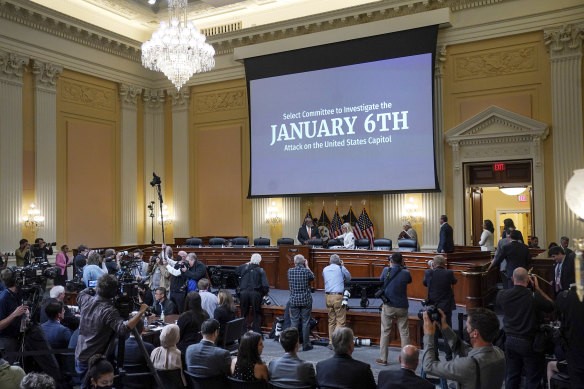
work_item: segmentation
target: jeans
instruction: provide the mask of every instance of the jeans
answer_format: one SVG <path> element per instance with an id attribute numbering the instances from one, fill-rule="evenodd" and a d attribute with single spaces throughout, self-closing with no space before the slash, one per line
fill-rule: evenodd
<path id="1" fill-rule="evenodd" d="M 85 389 L 88 388 L 85 378 L 86 375 L 88 370 L 88 363 L 86 362 L 82 362 L 76 359 L 75 360 L 75 369 L 76 371 L 79 375 L 81 382 L 81 389 Z"/>
<path id="2" fill-rule="evenodd" d="M 524 338 L 520 338 L 507 335 L 505 343 L 506 367 L 506 376 L 505 389 L 516 389 L 520 388 L 521 382 L 521 374 L 524 367 L 526 374 L 526 389 L 535 389 L 540 387 L 540 384 L 545 372 L 545 356 L 540 353 L 534 353 L 532 344 L 534 339 Z"/>
<path id="3" fill-rule="evenodd" d="M 303 306 L 290 306 L 291 316 L 291 326 L 297 328 L 298 328 L 300 319 L 302 321 L 302 346 L 305 347 L 311 344 L 309 339 L 310 331 L 310 318 L 312 307 L 312 302 L 310 302 L 309 305 Z"/>

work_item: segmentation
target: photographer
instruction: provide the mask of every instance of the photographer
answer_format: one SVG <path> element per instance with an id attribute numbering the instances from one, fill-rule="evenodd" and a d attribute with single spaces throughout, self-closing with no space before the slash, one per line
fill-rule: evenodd
<path id="1" fill-rule="evenodd" d="M 308 351 L 314 348 L 309 340 L 310 332 L 310 317 L 312 308 L 311 283 L 316 277 L 309 267 L 308 261 L 302 254 L 297 254 L 294 258 L 295 267 L 289 269 L 287 274 L 290 290 L 289 302 L 290 306 L 291 323 L 292 327 L 300 329 L 299 325 L 302 321 L 302 341 L 303 351 Z"/>
<path id="2" fill-rule="evenodd" d="M 407 297 L 407 285 L 412 282 L 411 273 L 404 267 L 402 254 L 398 252 L 391 255 L 390 260 L 390 266 L 383 269 L 380 279 L 383 282 L 381 298 L 383 302 L 381 317 L 380 354 L 380 358 L 375 360 L 378 364 L 387 365 L 387 360 L 389 341 L 391 333 L 394 315 L 396 317 L 401 340 L 402 348 L 409 343 L 408 312 L 409 303 Z"/>
<path id="3" fill-rule="evenodd" d="M 104 263 L 108 273 L 111 274 L 116 274 L 119 269 L 120 269 L 120 265 L 119 261 L 122 254 L 121 252 L 116 254 L 115 250 L 113 249 L 107 249 L 104 254 L 103 263 Z"/>
<path id="4" fill-rule="evenodd" d="M 140 307 L 139 313 L 126 322 L 122 319 L 112 300 L 116 295 L 118 288 L 117 279 L 112 275 L 105 274 L 97 280 L 96 295 L 90 294 L 90 289 L 86 289 L 80 292 L 77 300 L 81 314 L 78 342 L 75 353 L 76 365 L 76 371 L 84 377 L 88 369 L 88 362 L 91 356 L 97 354 L 105 354 L 112 340 L 117 336 L 127 337 L 131 331 L 142 318 L 142 314 L 149 308 L 144 303 Z"/>
<path id="5" fill-rule="evenodd" d="M 535 351 L 533 347 L 534 338 L 541 322 L 541 317 L 544 312 L 552 312 L 554 308 L 553 300 L 540 289 L 537 278 L 528 275 L 526 268 L 518 267 L 513 272 L 512 279 L 514 284 L 513 288 L 499 291 L 496 300 L 497 308 L 503 311 L 503 323 L 506 336 L 505 347 L 507 366 L 505 389 L 519 389 L 521 382 L 521 375 L 524 367 L 526 374 L 526 389 L 535 389 L 539 387 L 540 382 L 544 375 L 546 363 L 544 353 Z M 528 289 L 531 285 L 535 290 Z"/>
<path id="6" fill-rule="evenodd" d="M 253 319 L 252 330 L 261 334 L 261 312 L 262 298 L 269 293 L 269 288 L 267 278 L 264 270 L 259 267 L 261 260 L 261 254 L 254 253 L 251 258 L 249 263 L 241 265 L 237 268 L 237 273 L 239 278 L 240 296 L 240 301 L 241 311 L 246 324 L 250 307 L 253 312 Z"/>
<path id="7" fill-rule="evenodd" d="M 329 265 L 324 268 L 322 273 L 325 284 L 325 301 L 328 312 L 329 347 L 333 348 L 330 340 L 335 329 L 340 327 L 344 327 L 346 322 L 346 308 L 342 305 L 343 299 L 343 294 L 345 290 L 345 282 L 350 281 L 351 276 L 348 270 L 343 266 L 343 262 L 337 254 L 332 254 L 329 261 Z"/>
<path id="8" fill-rule="evenodd" d="M 21 239 L 19 242 L 19 248 L 15 250 L 16 263 L 18 267 L 22 267 L 27 265 L 30 261 L 30 246 L 27 239 Z"/>
<path id="9" fill-rule="evenodd" d="M 6 285 L 6 289 L 0 293 L 0 348 L 2 348 L 7 352 L 19 351 L 21 333 L 20 330 L 22 320 L 30 314 L 27 306 L 22 304 L 22 299 L 19 293 L 19 289 L 16 285 L 16 278 L 13 269 L 5 269 L 0 272 L 0 280 Z M 16 359 L 15 357 L 6 358 L 10 363 L 14 363 Z"/>
<path id="10" fill-rule="evenodd" d="M 163 263 L 162 254 L 161 252 L 159 255 L 155 255 L 151 257 L 149 262 L 147 271 L 148 277 L 147 283 L 149 288 L 152 292 L 154 297 L 154 292 L 157 288 L 162 287 L 168 290 L 170 283 L 170 276 L 171 276 L 166 267 L 167 263 Z"/>
<path id="11" fill-rule="evenodd" d="M 185 262 L 186 252 L 182 251 L 178 253 L 178 261 L 174 261 L 172 258 L 172 249 L 163 245 L 163 262 L 166 266 L 166 270 L 173 276 L 171 280 L 169 289 L 170 299 L 176 307 L 179 313 L 182 313 L 187 290 L 187 278 L 184 274 L 187 268 L 187 264 Z"/>
<path id="12" fill-rule="evenodd" d="M 36 238 L 35 243 L 32 247 L 31 250 L 33 258 L 42 258 L 43 262 L 47 260 L 47 256 L 53 254 L 53 250 L 52 247 L 57 245 L 55 242 L 48 244 L 41 238 Z"/>
<path id="13" fill-rule="evenodd" d="M 436 255 L 433 259 L 431 269 L 426 270 L 424 277 L 423 283 L 428 289 L 428 296 L 424 305 L 434 305 L 442 310 L 446 316 L 446 320 L 449 326 L 452 327 L 452 312 L 456 307 L 452 285 L 456 284 L 457 280 L 454 275 L 454 272 L 445 268 L 446 264 L 446 260 L 444 256 L 440 255 Z M 446 360 L 452 360 L 452 352 L 446 341 L 445 346 Z M 438 334 L 435 338 L 437 351 Z"/>
<path id="14" fill-rule="evenodd" d="M 423 315 L 424 346 L 423 367 L 425 373 L 442 378 L 458 382 L 458 388 L 465 389 L 469 388 L 484 389 L 502 388 L 505 376 L 505 357 L 504 352 L 492 344 L 499 331 L 499 320 L 494 312 L 484 308 L 473 308 L 468 311 L 468 317 L 466 323 L 466 330 L 470 338 L 470 347 L 457 337 L 453 330 L 447 323 L 444 313 L 440 309 L 441 319 L 439 323 L 431 321 L 426 311 Z M 440 326 L 441 330 L 448 342 L 456 357 L 451 361 L 441 361 L 436 357 L 434 337 L 436 326 Z"/>
<path id="15" fill-rule="evenodd" d="M 142 249 L 135 249 L 133 253 L 134 262 L 131 267 L 130 272 L 134 277 L 138 281 L 147 281 L 148 277 L 148 264 L 142 260 L 144 255 Z"/>

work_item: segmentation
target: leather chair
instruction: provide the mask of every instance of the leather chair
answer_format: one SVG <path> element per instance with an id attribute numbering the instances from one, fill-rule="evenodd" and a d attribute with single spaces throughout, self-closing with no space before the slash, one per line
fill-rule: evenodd
<path id="1" fill-rule="evenodd" d="M 170 370 L 160 370 L 156 370 L 165 388 L 158 388 L 161 389 L 185 389 L 185 386 L 182 380 L 181 371 L 180 369 Z"/>
<path id="2" fill-rule="evenodd" d="M 190 381 L 192 389 L 209 389 L 224 388 L 229 386 L 229 381 L 227 380 L 227 376 L 222 375 L 220 376 L 207 377 L 201 376 L 185 371 L 184 373 Z"/>
<path id="3" fill-rule="evenodd" d="M 294 239 L 290 238 L 281 238 L 277 240 L 277 244 L 278 246 L 285 245 L 294 245 Z"/>
<path id="4" fill-rule="evenodd" d="M 244 330 L 244 320 L 245 320 L 242 316 L 241 318 L 237 318 L 227 322 L 225 328 L 223 339 L 223 344 L 219 345 L 224 349 L 228 350 L 233 355 L 237 353 L 238 347 L 238 343 L 236 343 L 240 338 Z"/>
<path id="5" fill-rule="evenodd" d="M 312 389 L 313 387 L 309 385 L 307 386 L 288 386 L 281 383 L 277 383 L 269 381 L 268 383 L 270 389 Z"/>
<path id="6" fill-rule="evenodd" d="M 270 239 L 261 237 L 254 239 L 254 246 L 257 247 L 269 247 L 270 245 Z"/>
<path id="7" fill-rule="evenodd" d="M 267 389 L 268 387 L 267 382 L 265 381 L 243 381 L 230 376 L 228 378 L 230 384 L 230 388 L 233 389 Z"/>
<path id="8" fill-rule="evenodd" d="M 399 251 L 406 252 L 411 252 L 416 251 L 417 245 L 417 241 L 413 239 L 400 239 L 402 240 L 398 240 L 398 247 Z"/>
<path id="9" fill-rule="evenodd" d="M 343 247 L 344 245 L 344 243 L 339 239 L 329 239 L 328 244 L 328 248 L 334 248 Z"/>
<path id="10" fill-rule="evenodd" d="M 225 247 L 226 243 L 226 241 L 224 238 L 220 238 L 216 237 L 215 238 L 211 238 L 209 241 L 210 246 L 216 248 L 220 248 Z"/>
<path id="11" fill-rule="evenodd" d="M 313 247 L 314 248 L 323 248 L 323 240 L 319 238 L 315 238 L 317 239 L 310 239 L 307 243 L 307 245 L 309 245 Z"/>
<path id="12" fill-rule="evenodd" d="M 188 238 L 186 241 L 186 246 L 191 247 L 202 247 L 202 239 L 198 238 Z"/>
<path id="13" fill-rule="evenodd" d="M 355 248 L 358 249 L 366 250 L 369 249 L 370 245 L 370 243 L 369 239 L 365 238 L 361 238 L 363 239 L 357 239 L 355 242 Z"/>
<path id="14" fill-rule="evenodd" d="M 249 246 L 249 239 L 245 237 L 238 237 L 232 239 L 232 243 L 233 247 L 245 247 Z"/>
<path id="15" fill-rule="evenodd" d="M 152 375 L 147 365 L 143 364 L 131 364 L 125 363 L 124 366 L 126 373 L 122 381 L 124 388 L 133 389 L 148 389 L 153 388 L 156 386 L 154 377 Z"/>
<path id="16" fill-rule="evenodd" d="M 388 250 L 388 251 L 392 250 L 392 243 L 391 239 L 379 238 L 381 239 L 375 239 L 374 242 L 374 250 Z"/>

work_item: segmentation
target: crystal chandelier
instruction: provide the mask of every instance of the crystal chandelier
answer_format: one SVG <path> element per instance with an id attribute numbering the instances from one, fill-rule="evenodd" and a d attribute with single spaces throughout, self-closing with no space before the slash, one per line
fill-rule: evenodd
<path id="1" fill-rule="evenodd" d="M 212 46 L 205 42 L 205 36 L 201 34 L 192 22 L 187 22 L 187 0 L 168 0 L 169 22 L 162 21 L 158 30 L 153 33 L 151 40 L 142 44 L 142 63 L 147 69 L 163 72 L 178 90 L 186 83 L 193 74 L 209 71 L 215 66 L 214 56 L 215 52 Z"/>

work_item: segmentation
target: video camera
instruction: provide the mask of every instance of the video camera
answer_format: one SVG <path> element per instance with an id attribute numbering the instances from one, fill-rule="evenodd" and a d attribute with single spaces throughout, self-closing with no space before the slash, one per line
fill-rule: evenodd
<path id="1" fill-rule="evenodd" d="M 117 274 L 118 287 L 114 301 L 114 305 L 120 314 L 122 318 L 129 318 L 131 312 L 139 309 L 140 305 L 138 298 L 139 294 L 138 288 L 139 284 L 135 279 L 135 278 L 130 272 L 131 269 L 141 265 L 141 260 L 134 260 L 132 255 L 132 260 L 120 260 L 120 269 Z M 148 311 L 146 315 L 150 314 Z"/>
<path id="2" fill-rule="evenodd" d="M 81 277 L 75 277 L 71 280 L 67 280 L 66 283 L 65 287 L 67 292 L 79 292 L 85 289 L 85 285 Z"/>
<path id="3" fill-rule="evenodd" d="M 211 265 L 207 267 L 212 287 L 219 289 L 234 289 L 238 288 L 239 284 L 239 280 L 238 276 L 236 272 L 238 266 L 218 265 Z"/>
<path id="4" fill-rule="evenodd" d="M 433 322 L 440 322 L 441 320 L 441 315 L 437 307 L 433 302 L 428 299 L 425 299 L 421 301 L 423 308 L 419 309 L 418 316 L 420 320 L 423 320 L 423 313 L 427 311 L 429 319 Z"/>

